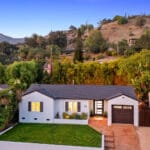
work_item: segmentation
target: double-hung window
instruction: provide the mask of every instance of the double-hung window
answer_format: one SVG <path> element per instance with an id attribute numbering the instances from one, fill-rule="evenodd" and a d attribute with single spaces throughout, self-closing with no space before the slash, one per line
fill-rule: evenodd
<path id="1" fill-rule="evenodd" d="M 33 112 L 43 112 L 43 102 L 28 102 L 28 111 Z"/>
<path id="2" fill-rule="evenodd" d="M 65 103 L 65 112 L 73 112 L 78 113 L 76 112 L 81 112 L 81 103 L 76 101 L 72 102 L 73 101 L 68 101 L 66 102 Z"/>

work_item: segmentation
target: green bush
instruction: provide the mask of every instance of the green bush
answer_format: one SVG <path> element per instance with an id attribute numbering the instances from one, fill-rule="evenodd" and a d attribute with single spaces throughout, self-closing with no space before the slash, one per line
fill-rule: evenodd
<path id="1" fill-rule="evenodd" d="M 73 113 L 70 115 L 70 119 L 76 119 L 77 115 L 77 113 Z"/>
<path id="2" fill-rule="evenodd" d="M 114 50 L 110 51 L 107 51 L 106 54 L 108 56 L 116 56 L 117 54 L 118 53 Z"/>
<path id="3" fill-rule="evenodd" d="M 77 113 L 73 113 L 69 115 L 68 113 L 64 112 L 63 113 L 63 119 L 76 119 L 81 120 L 79 119 L 84 120 L 88 119 L 87 118 L 87 114 L 83 112 L 84 113 L 79 114 Z"/>
<path id="4" fill-rule="evenodd" d="M 63 119 L 69 119 L 70 117 L 68 113 L 64 112 L 63 113 Z"/>
<path id="5" fill-rule="evenodd" d="M 100 53 L 97 57 L 97 59 L 103 59 L 105 57 L 101 54 Z"/>
<path id="6" fill-rule="evenodd" d="M 128 19 L 125 17 L 120 17 L 118 20 L 118 24 L 127 24 L 128 23 Z"/>
<path id="7" fill-rule="evenodd" d="M 103 116 L 107 118 L 107 111 L 104 111 Z"/>
<path id="8" fill-rule="evenodd" d="M 81 119 L 86 120 L 87 118 L 87 113 L 83 113 L 85 112 L 81 113 Z"/>

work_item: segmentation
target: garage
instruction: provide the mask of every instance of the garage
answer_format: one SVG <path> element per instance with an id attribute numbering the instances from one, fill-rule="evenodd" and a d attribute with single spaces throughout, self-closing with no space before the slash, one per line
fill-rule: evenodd
<path id="1" fill-rule="evenodd" d="M 129 105 L 112 105 L 112 123 L 121 123 L 132 124 L 134 123 L 133 119 L 134 120 L 133 106 Z"/>

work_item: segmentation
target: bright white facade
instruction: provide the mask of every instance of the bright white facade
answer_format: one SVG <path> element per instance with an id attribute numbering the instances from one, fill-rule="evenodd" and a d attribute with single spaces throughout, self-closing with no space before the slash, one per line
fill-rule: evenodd
<path id="1" fill-rule="evenodd" d="M 26 123 L 55 123 L 62 124 L 60 123 L 69 124 L 88 124 L 88 120 L 90 113 L 89 104 L 89 100 L 74 100 L 62 99 L 54 100 L 54 99 L 44 95 L 40 93 L 35 91 L 22 97 L 22 100 L 19 105 L 19 122 Z M 76 102 L 74 101 L 82 103 L 81 104 L 81 109 L 79 113 L 77 114 L 86 113 L 88 117 L 87 118 L 86 120 L 67 119 L 63 119 L 62 115 L 65 110 L 65 102 Z M 28 110 L 29 105 L 28 107 L 29 102 L 43 102 L 43 112 L 33 112 Z M 58 113 L 60 117 L 61 118 L 56 118 L 56 114 Z M 71 114 L 73 112 L 68 112 L 68 114 Z"/>
<path id="2" fill-rule="evenodd" d="M 21 101 L 19 105 L 19 122 L 26 123 L 47 123 L 68 124 L 88 124 L 88 120 L 90 116 L 91 111 L 96 112 L 97 111 L 98 113 L 102 111 L 102 114 L 107 111 L 108 121 L 108 125 L 111 125 L 113 121 L 112 120 L 112 107 L 113 105 L 117 105 L 132 106 L 133 108 L 133 124 L 138 127 L 138 117 L 139 119 L 138 112 L 138 101 L 134 99 L 124 95 L 122 95 L 112 98 L 108 100 L 98 100 L 68 99 L 54 99 L 38 92 L 37 91 L 33 91 L 33 92 L 27 94 L 23 96 Z M 80 114 L 84 113 L 87 114 L 87 119 L 83 120 L 79 119 L 80 120 L 74 119 L 64 119 L 62 115 L 66 110 L 65 105 L 66 101 L 73 105 L 72 106 L 71 109 L 73 109 L 74 105 L 79 102 L 80 104 L 80 111 L 77 113 Z M 42 101 L 42 109 L 40 113 L 41 108 L 38 106 Z M 32 103 L 30 104 L 31 110 L 29 110 L 29 103 L 33 101 L 33 105 Z M 103 107 L 101 108 L 103 109 L 97 109 L 98 105 Z M 68 109 L 67 113 L 70 114 L 73 112 L 71 110 L 70 113 Z M 37 107 L 36 109 L 35 103 L 37 102 Z M 59 114 L 59 118 L 55 117 Z"/>
<path id="3" fill-rule="evenodd" d="M 127 96 L 123 95 L 121 95 L 121 96 L 113 98 L 109 100 L 108 101 L 108 125 L 111 125 L 112 123 L 112 107 L 113 105 L 117 105 L 132 106 L 133 108 L 133 122 L 134 126 L 138 126 L 139 122 L 139 117 L 138 113 L 139 115 L 138 106 L 138 101 L 131 98 Z"/>
<path id="4" fill-rule="evenodd" d="M 44 95 L 40 93 L 35 91 L 36 92 L 33 92 L 29 94 L 22 97 L 22 100 L 19 105 L 19 120 L 20 122 L 35 123 L 53 123 L 54 115 L 54 100 L 51 98 Z M 30 101 L 37 102 L 43 102 L 43 108 L 44 106 L 43 112 L 29 112 L 28 109 L 28 104 Z"/>

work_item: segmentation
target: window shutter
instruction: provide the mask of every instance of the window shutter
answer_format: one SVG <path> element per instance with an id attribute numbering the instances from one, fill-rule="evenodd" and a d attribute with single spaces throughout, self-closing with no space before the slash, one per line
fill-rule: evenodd
<path id="1" fill-rule="evenodd" d="M 43 102 L 40 102 L 40 112 L 43 112 Z"/>
<path id="2" fill-rule="evenodd" d="M 81 103 L 79 101 L 77 104 L 77 108 L 78 112 L 81 112 Z"/>
<path id="3" fill-rule="evenodd" d="M 68 112 L 68 102 L 65 102 L 65 112 Z"/>
<path id="4" fill-rule="evenodd" d="M 31 109 L 31 102 L 28 102 L 28 110 L 30 113 Z"/>

